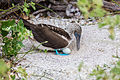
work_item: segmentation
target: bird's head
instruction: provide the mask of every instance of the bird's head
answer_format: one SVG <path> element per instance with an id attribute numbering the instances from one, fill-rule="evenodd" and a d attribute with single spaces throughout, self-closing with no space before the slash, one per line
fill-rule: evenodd
<path id="1" fill-rule="evenodd" d="M 68 32 L 71 36 L 71 37 L 75 36 L 76 42 L 76 46 L 78 51 L 80 48 L 80 41 L 82 30 L 81 26 L 80 25 L 75 23 L 71 23 L 71 25 L 70 23 L 66 29 L 67 32 L 68 30 Z"/>
<path id="2" fill-rule="evenodd" d="M 74 33 L 75 39 L 76 37 L 76 42 L 77 50 L 81 49 L 80 48 L 80 43 L 81 33 L 82 31 L 81 26 L 80 28 L 75 30 Z"/>

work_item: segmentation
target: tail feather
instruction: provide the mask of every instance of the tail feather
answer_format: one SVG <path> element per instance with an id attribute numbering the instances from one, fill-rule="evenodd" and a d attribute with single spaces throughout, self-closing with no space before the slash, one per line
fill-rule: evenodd
<path id="1" fill-rule="evenodd" d="M 22 19 L 23 22 L 25 27 L 29 30 L 33 30 L 30 28 L 33 28 L 35 25 L 31 23 L 19 16 L 15 14 L 15 15 L 18 19 Z"/>

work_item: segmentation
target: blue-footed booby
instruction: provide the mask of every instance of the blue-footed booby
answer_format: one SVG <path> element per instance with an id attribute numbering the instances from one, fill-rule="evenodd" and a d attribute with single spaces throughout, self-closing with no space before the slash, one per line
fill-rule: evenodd
<path id="1" fill-rule="evenodd" d="M 24 26 L 29 30 L 31 30 L 36 41 L 38 41 L 40 43 L 47 41 L 49 42 L 42 44 L 43 46 L 48 47 L 55 49 L 57 55 L 70 55 L 68 54 L 72 51 L 68 48 L 67 48 L 71 41 L 73 36 L 75 36 L 76 40 L 77 51 L 78 49 L 79 51 L 80 45 L 80 41 L 82 29 L 81 28 L 79 25 L 71 26 L 64 29 L 51 25 L 43 24 L 33 24 L 22 18 L 16 15 L 15 16 L 23 20 Z M 59 53 L 58 53 L 57 49 L 58 51 L 60 48 L 63 52 L 63 54 Z M 68 32 L 66 31 L 67 29 L 68 31 Z"/>

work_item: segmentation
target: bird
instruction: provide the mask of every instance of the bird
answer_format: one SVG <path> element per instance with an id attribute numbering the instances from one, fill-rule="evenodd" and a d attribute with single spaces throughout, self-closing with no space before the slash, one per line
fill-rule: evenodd
<path id="1" fill-rule="evenodd" d="M 74 35 L 76 39 L 76 42 L 77 50 L 81 49 L 80 48 L 80 42 L 81 34 L 82 30 L 80 26 L 77 25 L 77 27 L 71 28 L 72 27 L 64 29 L 51 25 L 45 24 L 33 24 L 24 19 L 19 16 L 18 16 L 15 14 L 16 17 L 20 19 L 22 19 L 23 22 L 25 27 L 29 30 L 31 30 L 34 38 L 37 42 L 41 43 L 47 41 L 47 43 L 42 44 L 43 46 L 53 48 L 55 51 L 57 55 L 70 55 L 68 54 L 72 51 L 68 48 L 67 47 L 70 43 L 72 39 L 72 37 L 70 35 L 74 36 L 72 35 Z M 58 50 L 62 50 L 63 52 L 63 54 L 59 53 Z M 70 34 L 67 32 L 64 30 L 69 30 Z"/>

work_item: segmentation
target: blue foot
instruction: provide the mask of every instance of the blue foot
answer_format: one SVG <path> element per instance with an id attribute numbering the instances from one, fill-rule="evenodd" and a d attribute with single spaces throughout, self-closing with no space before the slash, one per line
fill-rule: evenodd
<path id="1" fill-rule="evenodd" d="M 55 49 L 56 53 L 56 55 L 60 55 L 63 56 L 70 55 L 68 54 L 62 53 L 64 54 L 58 53 L 57 49 Z"/>

